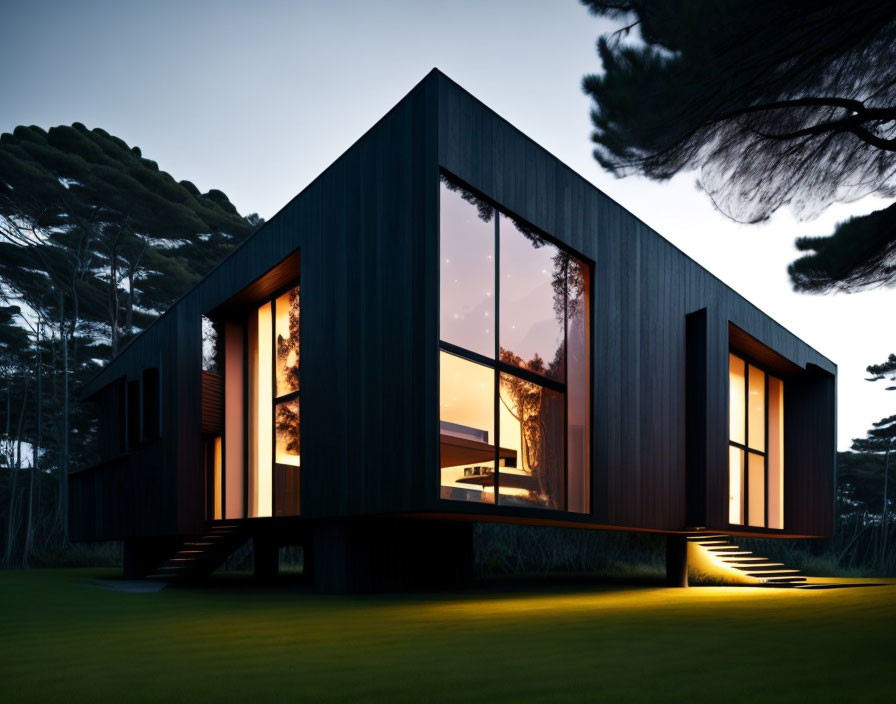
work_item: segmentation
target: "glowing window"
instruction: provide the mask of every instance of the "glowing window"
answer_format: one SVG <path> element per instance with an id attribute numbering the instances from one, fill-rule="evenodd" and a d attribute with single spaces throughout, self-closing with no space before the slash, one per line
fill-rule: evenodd
<path id="1" fill-rule="evenodd" d="M 249 319 L 249 447 L 248 500 L 250 517 L 268 517 L 274 515 L 295 515 L 299 513 L 298 495 L 300 458 L 299 372 L 300 366 L 300 294 L 297 286 L 260 305 Z"/>
<path id="2" fill-rule="evenodd" d="M 589 326 L 590 266 L 528 226 L 508 216 L 474 194 L 443 178 L 440 199 L 440 420 L 441 498 L 587 513 L 590 509 L 590 331 Z"/>
<path id="3" fill-rule="evenodd" d="M 781 379 L 771 376 L 757 366 L 734 354 L 729 354 L 729 523 L 763 528 L 784 529 L 783 495 L 784 491 L 783 442 L 783 383 Z"/>

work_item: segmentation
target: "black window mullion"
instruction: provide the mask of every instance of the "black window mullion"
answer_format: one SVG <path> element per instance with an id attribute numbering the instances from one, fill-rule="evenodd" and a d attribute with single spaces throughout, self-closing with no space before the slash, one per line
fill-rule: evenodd
<path id="1" fill-rule="evenodd" d="M 768 465 L 769 445 L 769 426 L 768 422 L 769 414 L 769 375 L 766 371 L 764 378 L 765 383 L 764 400 L 764 447 L 765 451 L 764 456 L 764 506 L 765 504 L 763 527 L 768 527 L 769 521 L 769 469 Z"/>
<path id="2" fill-rule="evenodd" d="M 272 426 L 271 429 L 271 450 L 272 454 L 271 461 L 271 516 L 276 515 L 276 454 L 277 439 L 276 426 L 276 410 L 278 401 L 277 394 L 277 344 L 276 333 L 277 307 L 276 298 L 272 298 L 270 303 L 271 307 L 271 312 L 272 370 L 271 374 L 273 403 L 271 409 Z"/>
<path id="3" fill-rule="evenodd" d="M 500 505 L 500 391 L 501 373 L 498 365 L 500 361 L 500 242 L 499 215 L 497 210 L 493 209 L 495 223 L 494 230 L 494 279 L 495 283 L 494 290 L 494 337 L 495 341 L 494 348 L 494 393 L 493 404 L 495 441 L 493 483 L 495 499 L 495 505 Z"/>
<path id="4" fill-rule="evenodd" d="M 745 372 L 744 377 L 744 403 L 745 425 L 745 435 L 744 439 L 745 445 L 744 462 L 742 476 L 743 521 L 743 525 L 750 526 L 749 515 L 749 455 L 750 451 L 749 434 L 749 384 L 750 364 L 746 363 L 744 365 Z"/>
<path id="5" fill-rule="evenodd" d="M 564 304 L 563 327 L 563 344 L 564 354 L 563 359 L 564 373 L 563 377 L 564 389 L 568 388 L 569 359 L 568 354 L 568 321 L 569 303 L 568 299 L 569 285 L 569 276 L 571 257 L 567 254 L 564 276 Z M 564 511 L 569 511 L 568 504 L 569 490 L 568 486 L 569 476 L 569 459 L 568 446 L 569 432 L 568 419 L 569 399 L 566 393 L 563 394 L 564 430 L 563 446 L 564 452 L 564 477 L 562 506 Z"/>

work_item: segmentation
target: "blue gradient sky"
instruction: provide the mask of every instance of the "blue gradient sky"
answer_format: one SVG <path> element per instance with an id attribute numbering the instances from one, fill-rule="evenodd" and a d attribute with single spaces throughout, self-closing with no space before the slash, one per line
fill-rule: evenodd
<path id="1" fill-rule="evenodd" d="M 891 330 L 896 292 L 878 291 L 852 295 L 814 297 L 792 293 L 786 274 L 796 235 L 829 233 L 835 222 L 882 206 L 872 199 L 830 208 L 815 221 L 801 224 L 784 212 L 762 226 L 740 226 L 718 215 L 687 173 L 661 185 L 638 178 L 618 180 L 602 172 L 590 155 L 588 101 L 579 88 L 582 74 L 600 70 L 594 48 L 597 35 L 612 25 L 595 20 L 575 0 L 446 2 L 398 0 L 391 2 L 182 2 L 0 2 L 0 132 L 22 124 L 49 126 L 77 121 L 104 129 L 136 146 L 177 179 L 191 179 L 200 189 L 219 188 L 245 213 L 256 211 L 268 219 L 350 145 L 435 65 L 723 280 L 839 365 L 839 445 L 843 450 L 875 420 L 892 413 L 896 394 L 864 381 L 864 367 L 896 350 Z"/>

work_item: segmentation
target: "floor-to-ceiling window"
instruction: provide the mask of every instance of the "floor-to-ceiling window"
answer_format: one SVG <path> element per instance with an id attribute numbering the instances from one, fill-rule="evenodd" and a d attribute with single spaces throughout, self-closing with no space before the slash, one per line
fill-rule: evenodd
<path id="1" fill-rule="evenodd" d="M 208 354 L 204 350 L 204 366 L 210 366 L 205 359 L 216 351 L 216 370 L 223 373 L 223 437 L 213 438 L 207 449 L 210 517 L 227 519 L 298 515 L 300 511 L 300 338 L 300 288 L 293 286 L 250 306 L 247 313 L 243 303 L 235 312 L 228 312 L 209 337 Z"/>
<path id="2" fill-rule="evenodd" d="M 729 524 L 778 529 L 784 528 L 783 494 L 784 490 L 783 445 L 783 406 L 784 394 L 783 381 L 735 354 L 729 354 Z"/>
<path id="3" fill-rule="evenodd" d="M 299 408 L 299 288 L 295 287 L 261 304 L 248 319 L 249 351 L 249 434 L 248 508 L 250 517 L 264 517 L 274 515 L 296 515 L 299 511 L 300 423 Z"/>
<path id="4" fill-rule="evenodd" d="M 544 236 L 443 177 L 440 192 L 440 432 L 441 498 L 456 500 L 588 512 L 590 487 L 590 339 L 589 322 L 590 268 L 584 261 L 550 242 Z"/>

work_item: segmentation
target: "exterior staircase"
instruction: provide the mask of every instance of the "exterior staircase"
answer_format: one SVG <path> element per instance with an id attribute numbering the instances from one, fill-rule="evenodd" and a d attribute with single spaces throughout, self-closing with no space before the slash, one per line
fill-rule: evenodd
<path id="1" fill-rule="evenodd" d="M 808 586 L 806 578 L 799 570 L 790 568 L 785 565 L 754 554 L 750 551 L 742 549 L 731 542 L 731 536 L 719 534 L 694 533 L 687 536 L 688 563 L 691 569 L 699 574 L 726 584 L 747 584 L 772 587 L 797 587 Z"/>
<path id="2" fill-rule="evenodd" d="M 146 579 L 174 583 L 182 583 L 199 580 L 209 575 L 225 561 L 227 557 L 243 544 L 249 537 L 240 524 L 214 523 L 202 536 L 186 538 L 176 552 L 156 568 Z"/>

